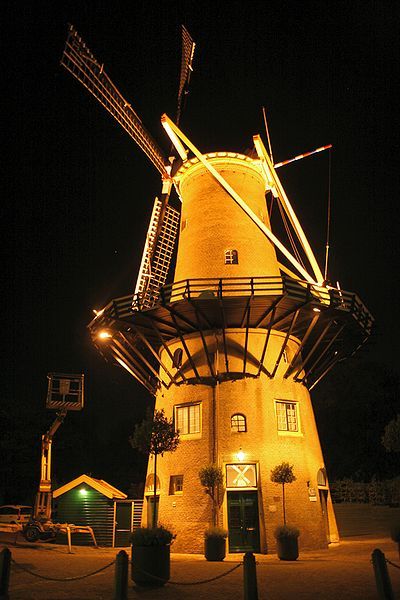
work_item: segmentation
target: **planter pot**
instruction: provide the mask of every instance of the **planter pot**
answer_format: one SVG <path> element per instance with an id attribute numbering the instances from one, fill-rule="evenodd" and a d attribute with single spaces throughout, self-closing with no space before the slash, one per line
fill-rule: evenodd
<path id="1" fill-rule="evenodd" d="M 149 587 L 162 587 L 170 578 L 170 545 L 165 545 L 161 546 L 131 546 L 131 578 L 138 586 Z"/>
<path id="2" fill-rule="evenodd" d="M 298 539 L 289 537 L 284 537 L 280 538 L 277 538 L 277 553 L 280 560 L 294 561 L 298 558 L 299 554 L 298 547 Z"/>
<path id="3" fill-rule="evenodd" d="M 226 542 L 225 538 L 214 537 L 210 537 L 205 539 L 205 556 L 206 560 L 211 561 L 223 561 L 226 555 Z"/>

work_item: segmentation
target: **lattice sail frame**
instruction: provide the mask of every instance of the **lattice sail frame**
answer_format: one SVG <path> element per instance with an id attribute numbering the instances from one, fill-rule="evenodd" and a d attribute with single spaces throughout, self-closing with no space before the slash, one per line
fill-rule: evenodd
<path id="1" fill-rule="evenodd" d="M 162 202 L 156 197 L 147 234 L 141 264 L 135 289 L 132 306 L 136 310 L 141 310 L 151 308 L 156 304 L 159 298 L 160 288 L 165 285 L 174 250 L 177 237 L 180 217 L 180 213 L 170 205 L 166 205 L 162 224 L 158 236 L 156 235 L 159 228 L 159 223 L 162 212 Z"/>
<path id="2" fill-rule="evenodd" d="M 112 82 L 104 70 L 104 65 L 99 63 L 72 25 L 70 25 L 67 39 L 63 54 L 60 62 L 104 107 L 119 123 L 144 152 L 164 178 L 168 179 L 169 175 L 166 166 L 168 162 L 161 149 L 143 125 L 140 119 L 129 103 L 122 95 Z"/>
<path id="3" fill-rule="evenodd" d="M 181 67 L 179 88 L 178 93 L 178 97 L 176 121 L 179 125 L 182 109 L 182 101 L 187 93 L 190 80 L 191 73 L 193 69 L 192 66 L 195 48 L 195 43 L 186 28 L 182 24 L 182 48 Z"/>

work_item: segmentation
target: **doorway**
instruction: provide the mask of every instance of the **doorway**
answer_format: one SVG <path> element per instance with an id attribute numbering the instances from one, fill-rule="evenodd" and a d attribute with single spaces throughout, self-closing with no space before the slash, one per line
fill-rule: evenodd
<path id="1" fill-rule="evenodd" d="M 116 502 L 115 523 L 115 530 L 114 547 L 125 547 L 129 546 L 130 542 L 130 537 L 132 529 L 132 514 L 133 504 L 132 502 L 126 503 L 120 503 Z"/>
<path id="2" fill-rule="evenodd" d="M 321 508 L 322 513 L 325 527 L 326 535 L 328 543 L 330 543 L 330 533 L 328 513 L 327 506 L 328 494 L 328 490 L 326 489 L 320 489 L 319 487 L 319 493 Z"/>
<path id="3" fill-rule="evenodd" d="M 259 521 L 257 491 L 241 492 L 227 492 L 228 514 L 229 546 L 229 553 L 252 551 L 255 552 L 260 552 Z"/>
<path id="4" fill-rule="evenodd" d="M 146 496 L 147 504 L 147 526 L 152 528 L 153 524 L 154 502 L 154 495 L 150 495 L 152 496 Z M 159 504 L 159 497 L 157 494 L 156 498 L 155 507 L 155 520 L 156 524 L 158 522 Z"/>

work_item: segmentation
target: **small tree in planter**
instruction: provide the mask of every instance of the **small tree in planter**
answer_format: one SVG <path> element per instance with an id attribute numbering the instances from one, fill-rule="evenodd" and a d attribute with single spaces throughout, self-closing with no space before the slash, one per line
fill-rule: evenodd
<path id="1" fill-rule="evenodd" d="M 297 560 L 299 553 L 298 548 L 298 544 L 299 530 L 295 527 L 284 525 L 276 528 L 274 535 L 277 541 L 277 552 L 279 560 Z"/>
<path id="2" fill-rule="evenodd" d="M 131 578 L 137 585 L 142 586 L 160 587 L 166 583 L 170 577 L 170 546 L 176 536 L 173 533 L 161 526 L 153 528 L 138 528 L 131 534 L 131 549 L 132 553 L 131 570 Z"/>
<path id="3" fill-rule="evenodd" d="M 226 552 L 226 542 L 227 532 L 218 527 L 218 513 L 220 502 L 221 488 L 223 484 L 223 473 L 221 467 L 211 464 L 202 468 L 199 472 L 199 476 L 201 484 L 204 488 L 206 494 L 210 496 L 212 503 L 212 526 L 205 533 L 205 556 L 208 561 L 221 561 L 225 558 Z"/>
<path id="4" fill-rule="evenodd" d="M 274 533 L 277 543 L 277 551 L 279 559 L 284 560 L 296 560 L 298 557 L 298 544 L 299 530 L 286 524 L 285 488 L 285 485 L 294 482 L 296 478 L 293 472 L 293 466 L 286 462 L 282 462 L 281 464 L 276 466 L 271 472 L 271 481 L 282 485 L 282 497 L 283 517 L 284 525 L 277 528 Z"/>
<path id="5" fill-rule="evenodd" d="M 134 433 L 129 439 L 131 446 L 146 454 L 154 455 L 154 490 L 153 503 L 152 528 L 156 528 L 157 524 L 156 504 L 157 492 L 157 456 L 162 455 L 166 452 L 171 452 L 175 451 L 179 443 L 179 433 L 175 431 L 173 422 L 166 417 L 163 408 L 159 411 L 155 409 L 153 417 L 149 410 L 146 418 L 142 423 L 135 426 Z"/>
<path id="6" fill-rule="evenodd" d="M 212 503 L 212 525 L 217 528 L 218 522 L 218 513 L 219 505 L 220 489 L 223 483 L 223 473 L 221 467 L 211 464 L 202 468 L 199 472 L 200 483 L 204 488 L 205 493 L 210 496 Z"/>
<path id="7" fill-rule="evenodd" d="M 294 482 L 296 478 L 293 472 L 293 466 L 286 462 L 282 462 L 281 464 L 276 466 L 271 472 L 271 481 L 278 484 L 282 484 L 282 497 L 283 517 L 284 525 L 286 525 L 286 517 L 285 494 L 285 485 Z"/>

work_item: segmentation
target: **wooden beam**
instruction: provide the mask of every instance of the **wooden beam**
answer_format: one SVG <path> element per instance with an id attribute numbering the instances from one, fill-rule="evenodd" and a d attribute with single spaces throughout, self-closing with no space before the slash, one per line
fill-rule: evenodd
<path id="1" fill-rule="evenodd" d="M 163 124 L 167 123 L 177 136 L 183 141 L 199 160 L 214 177 L 218 182 L 228 193 L 232 198 L 257 226 L 303 276 L 309 282 L 315 284 L 317 283 L 279 240 L 272 232 L 247 205 L 246 203 L 212 165 L 207 159 L 169 118 L 165 113 L 161 120 Z"/>

